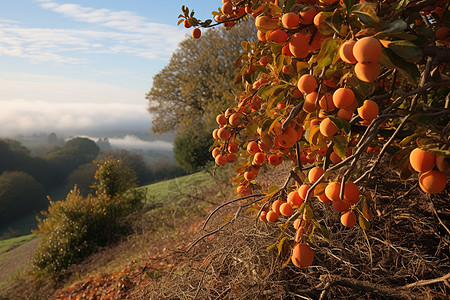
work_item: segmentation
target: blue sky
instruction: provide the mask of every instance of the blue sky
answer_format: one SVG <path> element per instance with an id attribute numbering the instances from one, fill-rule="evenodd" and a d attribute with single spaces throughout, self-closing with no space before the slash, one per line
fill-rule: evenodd
<path id="1" fill-rule="evenodd" d="M 176 25 L 183 4 L 195 10 L 197 15 L 203 19 L 212 17 L 210 13 L 221 5 L 221 1 L 211 0 L 89 0 L 80 1 L 70 0 L 15 0 L 2 2 L 0 13 L 0 136 L 38 132 L 69 132 L 73 134 L 83 134 L 87 129 L 110 128 L 114 129 L 147 130 L 151 125 L 151 116 L 147 113 L 145 95 L 151 87 L 152 79 L 168 62 L 172 53 L 190 31 Z"/>

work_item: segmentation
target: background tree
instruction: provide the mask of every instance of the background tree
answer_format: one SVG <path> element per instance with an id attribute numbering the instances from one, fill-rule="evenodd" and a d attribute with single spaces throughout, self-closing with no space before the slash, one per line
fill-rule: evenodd
<path id="1" fill-rule="evenodd" d="M 82 138 L 78 137 L 66 142 L 63 147 L 52 152 L 47 155 L 46 159 L 49 163 L 54 175 L 53 180 L 53 184 L 56 186 L 64 183 L 68 175 L 81 165 L 92 162 L 98 155 L 100 151 L 99 147 L 97 146 L 95 142 L 87 138 Z"/>
<path id="2" fill-rule="evenodd" d="M 197 171 L 200 167 L 205 166 L 208 161 L 212 161 L 213 159 L 209 152 L 209 148 L 212 146 L 213 142 L 210 132 L 201 129 L 197 131 L 193 129 L 188 129 L 174 139 L 174 149 L 173 147 L 174 154 L 177 164 L 187 172 L 192 172 Z"/>
<path id="3" fill-rule="evenodd" d="M 27 173 L 14 171 L 15 172 L 3 172 L 0 176 L 0 224 L 6 224 L 14 219 L 32 211 L 42 209 L 48 202 L 44 193 L 44 187 L 31 176 Z"/>
<path id="4" fill-rule="evenodd" d="M 224 109 L 233 101 L 236 88 L 233 81 L 235 74 L 235 63 L 241 51 L 240 41 L 255 39 L 256 30 L 252 24 L 244 23 L 239 29 L 228 31 L 223 29 L 209 30 L 200 41 L 195 41 L 189 38 L 180 43 L 179 47 L 172 56 L 168 65 L 153 78 L 153 85 L 147 96 L 149 113 L 153 116 L 152 131 L 162 133 L 173 130 L 180 132 L 185 130 L 194 123 L 199 123 L 209 129 L 213 129 L 215 114 Z"/>

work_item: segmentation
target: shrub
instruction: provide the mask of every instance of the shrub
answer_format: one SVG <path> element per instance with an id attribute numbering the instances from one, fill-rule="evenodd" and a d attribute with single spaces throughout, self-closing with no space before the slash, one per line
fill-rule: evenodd
<path id="1" fill-rule="evenodd" d="M 139 192 L 133 189 L 135 176 L 131 170 L 123 166 L 120 160 L 106 159 L 98 163 L 99 169 L 96 174 L 96 196 L 90 195 L 83 197 L 77 187 L 71 190 L 64 201 L 51 201 L 48 211 L 43 213 L 44 219 L 38 218 L 38 229 L 35 233 L 42 235 L 42 239 L 33 257 L 33 262 L 36 277 L 40 279 L 50 279 L 57 280 L 65 276 L 70 265 L 78 263 L 101 247 L 114 243 L 122 236 L 130 232 L 131 224 L 126 217 L 135 212 L 142 207 L 143 191 Z"/>

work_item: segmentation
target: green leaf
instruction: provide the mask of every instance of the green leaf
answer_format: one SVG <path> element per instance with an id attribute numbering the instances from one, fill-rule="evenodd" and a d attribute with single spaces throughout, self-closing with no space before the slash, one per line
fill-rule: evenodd
<path id="1" fill-rule="evenodd" d="M 412 0 L 401 0 L 397 2 L 395 9 L 397 11 L 402 10 L 408 6 L 411 1 Z"/>
<path id="2" fill-rule="evenodd" d="M 343 22 L 344 24 L 344 15 L 341 9 L 336 9 L 332 15 L 329 22 L 328 19 L 328 17 L 326 21 L 329 26 L 339 34 L 341 33 Z"/>
<path id="3" fill-rule="evenodd" d="M 401 40 L 397 41 L 392 41 L 388 46 L 394 53 L 401 57 L 406 61 L 412 63 L 416 63 L 421 59 L 423 55 L 421 51 L 417 46 L 410 42 L 405 40 Z"/>
<path id="4" fill-rule="evenodd" d="M 330 234 L 325 224 L 320 224 L 322 223 L 316 222 L 314 220 L 314 225 L 316 229 L 317 229 L 319 234 L 326 239 L 328 239 L 330 238 Z"/>
<path id="5" fill-rule="evenodd" d="M 249 122 L 248 123 L 246 127 L 246 132 L 248 136 L 248 137 L 252 137 L 256 135 L 257 127 L 258 129 L 260 120 L 258 118 L 254 118 Z"/>
<path id="6" fill-rule="evenodd" d="M 268 102 L 267 107 L 267 111 L 269 111 L 275 106 L 284 98 L 284 94 L 282 92 L 281 94 L 277 96 L 279 97 L 272 97 L 272 99 Z"/>
<path id="7" fill-rule="evenodd" d="M 342 40 L 338 39 L 329 38 L 325 39 L 321 46 L 321 48 L 317 58 L 318 66 L 321 69 L 331 64 L 339 54 L 338 53 L 338 49 L 341 44 Z"/>
<path id="8" fill-rule="evenodd" d="M 358 16 L 361 21 L 361 22 L 370 27 L 374 27 L 379 23 L 379 19 L 376 13 L 375 8 L 375 4 L 369 3 L 360 3 L 362 4 L 357 4 L 352 7 L 350 11 L 350 13 L 355 15 Z"/>
<path id="9" fill-rule="evenodd" d="M 359 105 L 362 105 L 365 100 L 374 92 L 374 83 L 372 82 L 364 82 L 360 80 L 355 76 L 349 76 L 347 80 L 347 84 L 349 85 L 351 89 L 354 93 L 355 97 L 358 102 Z"/>
<path id="10" fill-rule="evenodd" d="M 344 3 L 346 7 L 347 11 L 347 12 L 351 12 L 350 11 L 353 5 L 353 0 L 343 0 Z"/>
<path id="11" fill-rule="evenodd" d="M 393 155 L 392 156 L 389 163 L 389 167 L 393 169 L 400 169 L 405 160 L 408 160 L 409 162 L 409 155 L 411 151 L 415 148 L 415 146 L 411 146 L 400 150 Z"/>
<path id="12" fill-rule="evenodd" d="M 311 145 L 317 145 L 320 141 L 320 127 L 318 126 L 313 126 L 312 128 L 310 127 L 307 131 L 308 134 L 306 135 L 305 133 L 305 136 Z"/>
<path id="13" fill-rule="evenodd" d="M 285 9 L 286 11 L 290 11 L 292 6 L 295 4 L 295 0 L 287 0 L 285 5 Z"/>
<path id="14" fill-rule="evenodd" d="M 270 86 L 264 89 L 263 89 L 261 93 L 258 93 L 259 95 L 262 99 L 266 99 L 268 97 L 273 95 L 276 91 L 280 89 L 282 90 L 286 89 L 289 85 L 290 84 L 281 84 L 283 85 Z"/>
<path id="15" fill-rule="evenodd" d="M 344 159 L 346 158 L 347 146 L 348 142 L 346 137 L 344 136 L 332 136 L 331 139 L 334 143 L 333 149 L 336 154 L 342 159 Z"/>
<path id="16" fill-rule="evenodd" d="M 408 179 L 413 175 L 413 171 L 411 170 L 410 165 L 409 159 L 405 159 L 403 163 L 400 170 L 400 180 L 404 181 Z"/>
<path id="17" fill-rule="evenodd" d="M 416 85 L 419 78 L 420 74 L 419 70 L 415 64 L 407 62 L 396 54 L 390 49 L 384 49 L 383 47 L 382 53 L 379 60 L 379 63 L 391 69 L 397 69 L 411 84 Z"/>
<path id="18" fill-rule="evenodd" d="M 329 118 L 339 129 L 343 129 L 347 135 L 348 134 L 349 134 L 351 130 L 351 127 L 348 121 L 344 119 L 340 118 L 334 117 L 329 116 Z"/>
<path id="19" fill-rule="evenodd" d="M 272 186 L 268 189 L 267 194 L 271 194 L 276 192 L 280 189 L 279 188 L 278 186 Z"/>
<path id="20" fill-rule="evenodd" d="M 282 251 L 284 243 L 288 238 L 287 236 L 286 236 L 282 238 L 277 245 L 278 251 L 278 255 L 280 255 Z"/>
<path id="21" fill-rule="evenodd" d="M 384 33 L 388 33 L 401 32 L 405 31 L 408 27 L 407 23 L 403 20 L 402 19 L 398 19 L 389 24 L 383 28 L 382 27 L 381 31 L 376 35 Z"/>
<path id="22" fill-rule="evenodd" d="M 370 223 L 364 216 L 360 214 L 359 217 L 359 223 L 362 229 L 365 230 L 369 230 L 370 228 Z"/>

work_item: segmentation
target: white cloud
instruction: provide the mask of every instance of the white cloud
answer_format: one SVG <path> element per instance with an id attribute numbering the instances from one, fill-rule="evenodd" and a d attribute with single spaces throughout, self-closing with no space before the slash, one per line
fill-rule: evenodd
<path id="1" fill-rule="evenodd" d="M 142 140 L 135 136 L 131 135 L 127 135 L 122 138 L 109 138 L 110 143 L 113 148 L 118 148 L 130 150 L 137 149 L 147 150 L 151 149 L 155 149 L 168 150 L 173 148 L 173 144 L 169 142 L 165 141 L 158 140 L 152 141 L 148 141 Z"/>
<path id="2" fill-rule="evenodd" d="M 167 60 L 185 36 L 184 32 L 176 27 L 171 25 L 149 22 L 143 17 L 133 12 L 125 11 L 115 11 L 107 9 L 96 9 L 75 4 L 61 4 L 51 1 L 37 1 L 42 8 L 51 10 L 66 17 L 77 21 L 95 25 L 91 29 L 45 28 L 25 27 L 15 21 L 0 19 L 0 55 L 4 55 L 23 58 L 35 63 L 50 62 L 61 64 L 87 64 L 88 60 L 82 55 L 100 53 L 115 54 L 159 60 Z"/>
<path id="3" fill-rule="evenodd" d="M 145 106 L 120 103 L 79 103 L 67 102 L 53 103 L 41 101 L 33 101 L 18 99 L 7 101 L 0 101 L 0 125 L 2 136 L 13 136 L 19 134 L 29 134 L 35 132 L 62 132 L 68 134 L 80 134 L 93 131 L 100 132 L 107 132 L 113 130 L 131 130 L 142 131 L 149 130 L 151 123 L 150 115 L 145 111 Z"/>
<path id="4" fill-rule="evenodd" d="M 17 99 L 23 99 L 48 102 L 71 102 L 75 103 L 80 102 L 103 103 L 118 102 L 134 104 L 146 104 L 145 93 L 123 87 L 105 83 L 54 76 L 41 75 L 28 73 L 10 72 L 0 72 L 0 100 L 5 101 Z"/>
<path id="5" fill-rule="evenodd" d="M 111 129 L 120 130 L 132 130 L 145 131 L 151 127 L 151 117 L 146 109 L 147 102 L 143 93 L 117 86 L 102 83 L 52 76 L 39 75 L 26 73 L 0 73 L 0 135 L 5 136 L 38 132 L 49 132 L 54 131 L 75 134 L 91 131 L 106 131 Z"/>

